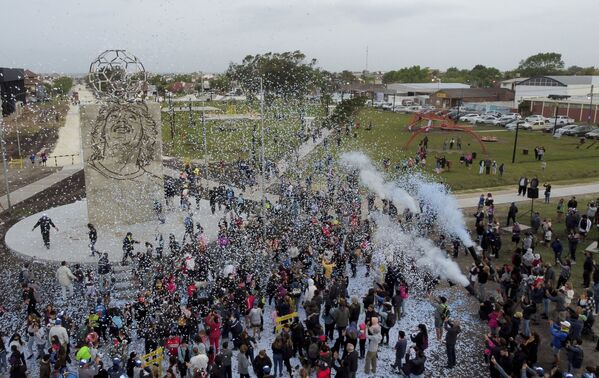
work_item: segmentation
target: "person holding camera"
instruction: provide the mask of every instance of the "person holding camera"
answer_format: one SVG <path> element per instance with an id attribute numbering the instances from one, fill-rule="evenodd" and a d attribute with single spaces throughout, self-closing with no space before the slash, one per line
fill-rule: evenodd
<path id="1" fill-rule="evenodd" d="M 459 320 L 448 319 L 444 324 L 444 327 L 446 331 L 445 339 L 447 356 L 448 360 L 446 368 L 452 369 L 456 364 L 456 348 L 457 338 L 461 330 L 460 324 Z"/>

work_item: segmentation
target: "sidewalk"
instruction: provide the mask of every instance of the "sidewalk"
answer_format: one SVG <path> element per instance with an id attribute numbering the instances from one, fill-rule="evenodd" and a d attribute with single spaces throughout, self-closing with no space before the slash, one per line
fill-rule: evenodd
<path id="1" fill-rule="evenodd" d="M 10 197 L 12 206 L 24 201 L 34 196 L 55 184 L 61 182 L 61 181 L 70 177 L 83 169 L 81 165 L 70 165 L 63 168 L 59 171 L 43 178 L 35 182 L 15 190 L 10 193 Z M 8 204 L 6 195 L 1 197 L 0 198 L 0 204 L 4 210 L 8 209 Z"/>
<path id="2" fill-rule="evenodd" d="M 322 129 L 322 136 L 318 138 L 314 143 L 311 138 L 300 146 L 298 155 L 300 161 L 308 155 L 330 135 L 331 131 L 328 129 Z M 251 187 L 247 187 L 245 191 L 244 191 L 239 188 L 232 187 L 232 188 L 236 194 L 244 193 L 243 197 L 248 200 L 259 201 L 261 200 L 260 184 Z M 279 176 L 284 174 L 294 164 L 289 162 L 292 157 L 286 158 L 279 160 L 276 165 L 279 172 Z M 163 174 L 174 178 L 178 178 L 180 172 L 174 169 L 166 167 L 163 167 Z M 208 185 L 210 188 L 219 186 L 221 183 L 211 180 L 202 179 L 201 181 L 202 185 Z M 273 176 L 269 180 L 265 181 L 264 186 L 265 190 L 271 186 L 278 183 L 278 178 Z M 271 202 L 276 202 L 280 196 L 265 191 L 265 197 Z M 203 164 L 203 160 L 198 160 L 193 163 Z M 260 174 L 257 177 L 257 182 L 260 183 Z"/>
<path id="3" fill-rule="evenodd" d="M 50 155 L 48 165 L 65 166 L 81 163 L 82 152 L 80 126 L 80 106 L 71 104 L 66 116 L 65 125 L 59 129 L 58 140 L 54 149 Z M 93 96 L 90 91 L 86 89 L 83 85 L 77 85 L 73 90 L 78 92 L 80 97 L 80 102 L 85 103 L 93 102 Z M 54 156 L 60 156 L 55 159 Z M 74 157 L 69 155 L 76 155 Z"/>
<path id="4" fill-rule="evenodd" d="M 457 200 L 460 208 L 468 208 L 477 206 L 480 195 L 484 193 L 485 195 L 489 192 L 493 193 L 494 204 L 505 204 L 513 202 L 524 202 L 530 200 L 525 196 L 517 196 L 517 188 L 515 185 L 513 190 L 505 190 L 497 192 L 493 192 L 493 188 L 486 189 L 479 194 L 454 194 Z M 576 185 L 560 185 L 552 186 L 551 197 L 565 197 L 588 194 L 599 193 L 599 183 L 590 183 L 592 184 Z M 543 200 L 543 188 L 539 188 L 539 200 Z"/>

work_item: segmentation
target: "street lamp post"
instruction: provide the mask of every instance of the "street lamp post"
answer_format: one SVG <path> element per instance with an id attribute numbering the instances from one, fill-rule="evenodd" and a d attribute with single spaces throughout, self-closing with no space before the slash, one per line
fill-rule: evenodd
<path id="1" fill-rule="evenodd" d="M 555 135 L 557 127 L 558 118 L 559 108 L 559 103 L 556 103 L 555 116 L 553 130 L 552 134 Z"/>
<path id="2" fill-rule="evenodd" d="M 261 163 L 262 167 L 261 184 L 261 208 L 263 231 L 262 229 L 264 239 L 266 236 L 266 224 L 264 215 L 265 201 L 265 176 L 266 172 L 265 167 L 265 155 L 264 132 L 264 102 L 265 100 L 263 84 L 263 79 L 264 78 L 260 77 L 260 85 L 261 101 L 260 105 L 261 133 Z"/>
<path id="3" fill-rule="evenodd" d="M 591 85 L 590 96 L 590 105 L 589 114 L 587 120 L 587 124 L 589 124 L 589 126 L 592 122 L 593 108 L 592 110 L 593 103 L 594 85 Z"/>
<path id="4" fill-rule="evenodd" d="M 10 192 L 8 174 L 8 168 L 6 160 L 5 146 L 4 137 L 4 127 L 2 110 L 2 99 L 0 96 L 0 144 L 2 157 L 4 177 L 5 179 L 6 193 L 8 209 L 11 210 Z"/>
<path id="5" fill-rule="evenodd" d="M 204 158 L 204 174 L 206 181 L 206 186 L 208 189 L 208 160 L 207 141 L 206 130 L 205 119 L 204 106 L 204 102 L 202 102 L 202 113 L 201 117 L 202 129 L 203 140 Z"/>
<path id="6" fill-rule="evenodd" d="M 515 159 L 517 146 L 518 134 L 519 130 L 519 126 L 522 122 L 521 121 L 517 121 L 516 124 L 516 130 L 514 142 L 513 153 L 512 160 L 512 164 L 515 163 Z"/>

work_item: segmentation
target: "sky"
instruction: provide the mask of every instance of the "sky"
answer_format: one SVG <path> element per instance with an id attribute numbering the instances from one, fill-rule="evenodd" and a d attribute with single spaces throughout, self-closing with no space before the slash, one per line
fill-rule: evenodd
<path id="1" fill-rule="evenodd" d="M 255 0 L 0 0 L 0 15 L 3 35 L 0 39 L 0 66 L 27 68 L 39 73 L 83 73 L 88 71 L 91 61 L 105 49 L 124 49 L 138 57 L 149 72 L 222 72 L 233 62 L 240 62 L 245 56 L 272 51 L 277 52 L 300 50 L 309 58 L 317 58 L 319 67 L 332 71 L 351 70 L 387 71 L 413 65 L 444 69 L 449 67 L 470 68 L 477 64 L 496 67 L 502 70 L 514 69 L 522 59 L 539 52 L 553 51 L 562 53 L 566 65 L 599 66 L 599 49 L 594 47 L 599 31 L 597 26 L 598 0 Z"/>

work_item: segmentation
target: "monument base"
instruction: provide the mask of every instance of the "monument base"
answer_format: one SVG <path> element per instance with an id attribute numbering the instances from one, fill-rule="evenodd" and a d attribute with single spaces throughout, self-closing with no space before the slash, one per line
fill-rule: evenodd
<path id="1" fill-rule="evenodd" d="M 91 257 L 87 226 L 88 220 L 86 199 L 74 203 L 49 209 L 26 218 L 13 225 L 8 231 L 5 237 L 5 242 L 9 249 L 15 253 L 28 258 L 58 262 L 63 261 L 78 263 L 96 263 L 99 257 Z M 166 210 L 166 223 L 162 224 L 156 220 L 125 226 L 102 226 L 97 228 L 98 234 L 97 250 L 101 252 L 107 252 L 111 261 L 115 262 L 122 260 L 122 242 L 127 232 L 132 232 L 134 239 L 141 242 L 135 245 L 136 250 L 145 251 L 144 243 L 149 242 L 157 247 L 156 235 L 162 234 L 165 247 L 164 253 L 168 253 L 168 236 L 172 232 L 180 243 L 184 230 L 183 220 L 189 212 L 176 209 Z M 194 224 L 200 223 L 204 230 L 209 241 L 216 240 L 218 232 L 218 222 L 224 215 L 223 211 L 211 214 L 208 200 L 202 200 L 199 209 L 193 209 Z M 30 231 L 44 212 L 53 220 L 59 231 L 51 229 L 50 234 L 51 248 L 46 250 L 38 227 L 34 232 Z"/>

